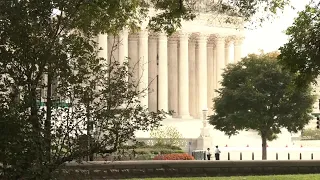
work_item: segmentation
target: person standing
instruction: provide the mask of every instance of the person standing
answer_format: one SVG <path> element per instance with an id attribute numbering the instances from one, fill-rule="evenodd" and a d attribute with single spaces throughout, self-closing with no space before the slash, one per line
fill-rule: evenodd
<path id="1" fill-rule="evenodd" d="M 210 160 L 211 159 L 211 155 L 210 148 L 207 148 L 207 160 Z"/>
<path id="2" fill-rule="evenodd" d="M 219 150 L 218 146 L 216 146 L 215 153 L 215 158 L 216 160 L 220 160 L 220 155 L 221 151 Z"/>

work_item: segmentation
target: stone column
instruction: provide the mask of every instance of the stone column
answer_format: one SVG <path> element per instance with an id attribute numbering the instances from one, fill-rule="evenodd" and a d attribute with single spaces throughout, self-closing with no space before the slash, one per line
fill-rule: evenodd
<path id="1" fill-rule="evenodd" d="M 142 92 L 143 92 L 143 96 L 140 96 L 141 105 L 148 107 L 148 31 L 144 30 L 143 30 L 139 32 L 139 79 L 140 77 L 139 84 L 139 91 Z"/>
<path id="2" fill-rule="evenodd" d="M 108 35 L 106 34 L 100 34 L 98 37 L 98 50 L 99 48 L 98 56 L 107 60 L 108 58 Z"/>
<path id="3" fill-rule="evenodd" d="M 194 102 L 195 100 L 194 108 L 195 108 L 194 110 L 195 114 L 194 118 L 198 118 L 199 120 L 201 117 L 201 113 L 200 115 L 198 109 L 200 109 L 199 104 L 199 95 L 198 97 L 199 91 L 199 80 L 198 82 L 199 76 L 199 47 L 198 42 L 195 46 L 195 84 L 194 91 L 195 89 Z"/>
<path id="4" fill-rule="evenodd" d="M 244 37 L 236 37 L 234 41 L 234 63 L 236 63 L 240 61 L 241 60 L 242 48 L 242 42 L 243 44 Z"/>
<path id="5" fill-rule="evenodd" d="M 157 53 L 158 55 L 157 48 L 157 36 L 156 34 L 152 34 L 150 35 L 149 35 L 148 54 L 149 59 L 148 66 L 149 66 L 148 71 L 148 82 L 149 86 L 148 97 L 148 105 L 149 111 L 156 112 L 157 112 L 158 108 L 157 107 L 157 95 L 158 91 L 157 84 L 157 77 L 158 73 L 157 68 Z"/>
<path id="6" fill-rule="evenodd" d="M 215 98 L 217 93 L 215 91 L 217 88 L 217 63 L 218 65 L 217 58 L 217 51 L 216 44 L 217 43 L 213 42 L 213 98 Z"/>
<path id="7" fill-rule="evenodd" d="M 135 83 L 133 84 L 138 85 L 139 75 L 139 62 L 138 45 L 139 47 L 138 40 L 138 35 L 136 34 L 132 34 L 129 36 L 128 43 L 128 48 L 129 66 L 128 70 L 132 75 L 131 77 L 130 75 L 128 79 L 130 83 Z"/>
<path id="8" fill-rule="evenodd" d="M 225 41 L 225 66 L 227 66 L 230 62 L 230 48 L 231 42 L 229 38 L 226 38 Z"/>
<path id="9" fill-rule="evenodd" d="M 128 31 L 129 30 L 125 29 L 120 33 L 119 38 L 119 62 L 121 66 L 124 63 L 122 62 L 127 62 L 128 54 Z"/>
<path id="10" fill-rule="evenodd" d="M 169 110 L 173 110 L 174 112 L 173 117 L 177 117 L 178 113 L 178 51 L 177 53 L 178 45 L 178 41 L 176 37 L 175 36 L 171 36 L 168 42 L 168 75 L 169 73 L 168 80 L 168 98 L 169 102 L 168 105 Z"/>
<path id="11" fill-rule="evenodd" d="M 221 76 L 225 67 L 225 37 L 223 36 L 217 35 L 216 38 L 217 57 L 216 73 L 217 77 L 217 88 L 220 88 L 221 86 L 222 76 Z"/>
<path id="12" fill-rule="evenodd" d="M 198 80 L 199 84 L 198 88 L 199 88 L 198 94 L 199 100 L 199 106 L 198 113 L 201 114 L 204 109 L 207 110 L 207 103 L 208 99 L 207 92 L 207 75 L 208 77 L 207 70 L 207 36 L 203 34 L 200 34 L 197 38 L 197 40 L 199 48 L 199 56 L 198 60 L 199 68 L 198 72 L 199 72 Z"/>
<path id="13" fill-rule="evenodd" d="M 208 115 L 212 115 L 212 110 L 213 104 L 212 100 L 214 96 L 214 80 L 215 76 L 214 63 L 214 59 L 217 59 L 215 58 L 214 57 L 214 46 L 213 42 L 208 42 L 207 49 L 207 84 L 208 88 L 207 93 L 208 114 Z"/>
<path id="14" fill-rule="evenodd" d="M 118 37 L 113 35 L 109 35 L 108 38 L 108 58 L 109 56 L 108 63 L 109 61 L 114 62 L 119 60 L 118 52 L 119 50 L 118 46 L 119 44 Z"/>
<path id="15" fill-rule="evenodd" d="M 158 110 L 161 110 L 168 111 L 168 59 L 167 40 L 167 35 L 164 33 L 160 33 L 158 37 L 158 84 Z"/>
<path id="16" fill-rule="evenodd" d="M 182 118 L 190 118 L 189 105 L 189 73 L 188 54 L 188 44 L 189 34 L 187 33 L 180 33 L 179 36 L 179 74 L 178 78 L 179 82 L 179 96 L 179 117 Z"/>
<path id="17" fill-rule="evenodd" d="M 196 95 L 197 97 L 196 90 L 196 81 L 197 83 L 196 76 L 196 62 L 195 51 L 196 45 L 195 41 L 191 40 L 192 41 L 189 41 L 189 62 L 189 101 L 190 99 L 189 106 L 190 114 L 192 117 L 196 117 L 197 116 L 196 101 Z"/>

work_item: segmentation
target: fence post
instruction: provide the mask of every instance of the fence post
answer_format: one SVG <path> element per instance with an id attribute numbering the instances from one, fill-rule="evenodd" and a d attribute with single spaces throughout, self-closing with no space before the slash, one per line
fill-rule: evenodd
<path id="1" fill-rule="evenodd" d="M 240 160 L 242 160 L 242 152 L 240 152 Z"/>
<path id="2" fill-rule="evenodd" d="M 288 160 L 290 160 L 290 153 L 288 153 Z"/>
<path id="3" fill-rule="evenodd" d="M 302 153 L 300 153 L 300 160 L 302 160 Z"/>
<path id="4" fill-rule="evenodd" d="M 311 153 L 311 160 L 313 160 L 313 153 Z"/>
<path id="5" fill-rule="evenodd" d="M 254 160 L 254 152 L 252 152 L 252 160 Z"/>
<path id="6" fill-rule="evenodd" d="M 230 152 L 228 152 L 228 160 L 230 160 Z"/>
<path id="7" fill-rule="evenodd" d="M 276 160 L 278 160 L 278 153 L 276 153 Z"/>

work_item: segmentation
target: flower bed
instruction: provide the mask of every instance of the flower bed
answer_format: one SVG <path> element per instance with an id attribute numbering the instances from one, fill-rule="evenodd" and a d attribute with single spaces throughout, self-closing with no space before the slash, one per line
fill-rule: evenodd
<path id="1" fill-rule="evenodd" d="M 171 154 L 168 154 L 158 155 L 153 158 L 153 160 L 194 160 L 194 157 L 186 153 L 175 153 Z"/>

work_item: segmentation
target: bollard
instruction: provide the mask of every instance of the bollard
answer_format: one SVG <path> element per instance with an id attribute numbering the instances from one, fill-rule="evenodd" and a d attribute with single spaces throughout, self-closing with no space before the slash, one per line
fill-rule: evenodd
<path id="1" fill-rule="evenodd" d="M 278 153 L 276 153 L 276 160 L 278 160 Z"/>
<path id="2" fill-rule="evenodd" d="M 228 160 L 230 160 L 230 152 L 228 152 Z"/>
<path id="3" fill-rule="evenodd" d="M 290 160 L 290 153 L 288 153 L 288 160 Z"/>
<path id="4" fill-rule="evenodd" d="M 311 153 L 311 160 L 313 160 L 313 153 Z"/>
<path id="5" fill-rule="evenodd" d="M 242 152 L 240 152 L 240 160 L 242 160 Z"/>
<path id="6" fill-rule="evenodd" d="M 302 153 L 300 153 L 300 160 L 302 160 Z"/>
<path id="7" fill-rule="evenodd" d="M 252 160 L 254 160 L 254 152 L 252 152 Z"/>

